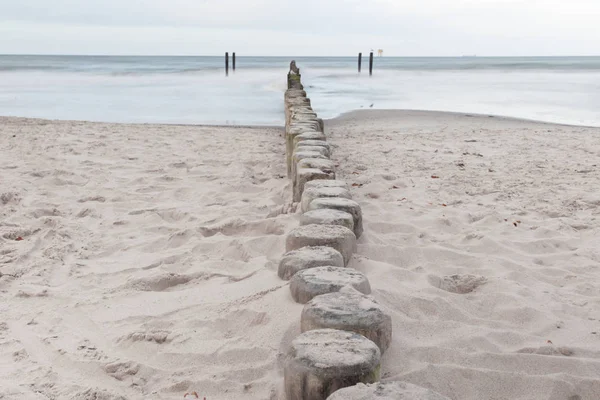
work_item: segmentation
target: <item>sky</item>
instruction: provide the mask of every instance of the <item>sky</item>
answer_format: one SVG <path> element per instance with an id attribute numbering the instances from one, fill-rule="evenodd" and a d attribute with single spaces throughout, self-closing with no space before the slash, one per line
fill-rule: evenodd
<path id="1" fill-rule="evenodd" d="M 243 55 L 286 56 L 346 56 L 375 49 L 383 49 L 386 56 L 459 56 L 463 55 L 500 56 L 600 55 L 600 0 L 294 0 L 0 0 L 0 54 L 99 54 L 122 55 L 220 55 L 227 51 Z"/>

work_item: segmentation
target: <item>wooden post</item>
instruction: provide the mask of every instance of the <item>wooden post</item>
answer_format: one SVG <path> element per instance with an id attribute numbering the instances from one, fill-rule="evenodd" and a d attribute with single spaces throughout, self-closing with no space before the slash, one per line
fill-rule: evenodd
<path id="1" fill-rule="evenodd" d="M 229 70 L 229 54 L 227 51 L 225 54 L 225 64 L 226 76 L 228 76 Z"/>
<path id="2" fill-rule="evenodd" d="M 360 74 L 362 67 L 362 53 L 359 53 L 358 56 L 358 71 Z"/>
<path id="3" fill-rule="evenodd" d="M 369 67 L 369 74 L 372 75 L 373 71 L 373 52 L 370 52 Z"/>
<path id="4" fill-rule="evenodd" d="M 232 54 L 232 68 L 234 72 L 236 69 L 236 54 L 234 51 Z"/>

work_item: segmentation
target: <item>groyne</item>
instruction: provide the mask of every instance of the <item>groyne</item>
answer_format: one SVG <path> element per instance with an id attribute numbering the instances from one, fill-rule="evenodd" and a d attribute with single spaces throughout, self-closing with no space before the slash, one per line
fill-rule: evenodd
<path id="1" fill-rule="evenodd" d="M 348 184 L 336 178 L 335 163 L 330 159 L 333 150 L 328 141 L 323 121 L 313 109 L 302 82 L 300 71 L 292 61 L 287 79 L 288 88 L 285 94 L 285 140 L 288 177 L 291 181 L 293 200 L 301 211 L 300 225 L 287 234 L 286 251 L 279 264 L 278 274 L 281 279 L 290 280 L 290 292 L 295 301 L 305 305 L 300 317 L 301 334 L 293 340 L 286 358 L 284 369 L 285 398 L 289 400 L 325 400 L 336 391 L 359 384 L 376 384 L 381 378 L 381 357 L 391 343 L 392 329 L 391 317 L 371 296 L 371 286 L 367 277 L 360 272 L 348 267 L 356 248 L 356 243 L 364 231 L 361 206 L 353 200 Z"/>

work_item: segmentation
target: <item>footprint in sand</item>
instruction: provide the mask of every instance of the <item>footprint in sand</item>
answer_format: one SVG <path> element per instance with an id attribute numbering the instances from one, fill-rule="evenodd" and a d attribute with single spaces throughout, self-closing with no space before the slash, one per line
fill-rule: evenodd
<path id="1" fill-rule="evenodd" d="M 77 201 L 80 203 L 91 202 L 99 202 L 103 203 L 106 202 L 106 198 L 102 196 L 90 196 L 88 197 L 83 198 Z"/>
<path id="2" fill-rule="evenodd" d="M 169 248 L 175 248 L 180 247 L 186 244 L 190 239 L 194 237 L 194 232 L 190 230 L 185 230 L 171 234 L 167 242 Z"/>
<path id="3" fill-rule="evenodd" d="M 136 210 L 129 212 L 129 215 L 135 216 L 136 215 L 141 215 L 145 213 L 155 212 L 158 210 L 156 209 L 146 209 L 144 210 Z"/>
<path id="4" fill-rule="evenodd" d="M 487 283 L 487 279 L 485 277 L 472 275 L 455 275 L 439 277 L 431 275 L 428 279 L 430 284 L 435 287 L 451 293 L 462 294 L 467 294 L 473 292 L 479 287 Z"/>
<path id="5" fill-rule="evenodd" d="M 225 236 L 232 236 L 249 235 L 253 236 L 272 235 L 280 235 L 284 233 L 284 227 L 282 226 L 280 221 L 272 220 L 273 219 L 254 221 L 247 221 L 241 218 L 230 218 L 226 220 L 210 226 L 203 226 L 198 228 L 198 231 L 205 237 L 212 237 L 219 233 Z"/>
<path id="6" fill-rule="evenodd" d="M 246 309 L 242 309 L 234 311 L 228 312 L 223 311 L 218 318 L 210 320 L 200 320 L 190 321 L 190 325 L 194 328 L 202 331 L 202 336 L 204 340 L 220 338 L 229 338 L 234 337 L 236 333 L 244 332 L 245 330 L 268 325 L 271 320 L 268 314 L 264 312 L 259 312 Z M 234 303 L 229 304 L 234 306 Z"/>
<path id="7" fill-rule="evenodd" d="M 108 358 L 106 354 L 100 349 L 96 345 L 92 344 L 89 340 L 85 339 L 78 344 L 77 349 L 79 356 L 86 360 L 102 361 L 106 361 Z"/>
<path id="8" fill-rule="evenodd" d="M 165 221 L 170 223 L 174 223 L 179 222 L 187 218 L 188 218 L 189 214 L 188 212 L 183 212 L 177 209 L 170 209 L 166 210 L 159 210 L 155 213 Z"/>
<path id="9" fill-rule="evenodd" d="M 570 348 L 566 347 L 543 346 L 538 348 L 524 348 L 517 351 L 517 353 L 526 354 L 531 354 L 549 356 L 566 356 L 566 357 L 574 355 L 574 350 Z"/>
<path id="10" fill-rule="evenodd" d="M 17 204 L 20 202 L 20 198 L 18 194 L 14 192 L 8 192 L 0 194 L 0 204 L 4 205 L 13 204 Z"/>
<path id="11" fill-rule="evenodd" d="M 47 176 L 51 175 L 50 171 L 35 171 L 30 173 L 30 176 L 39 178 L 43 178 Z"/>
<path id="12" fill-rule="evenodd" d="M 9 232 L 2 235 L 3 238 L 9 240 L 15 240 L 19 238 L 19 237 L 24 239 L 39 232 L 42 229 L 34 229 L 36 230 L 28 229 L 20 229 L 18 230 L 14 230 Z"/>
<path id="13" fill-rule="evenodd" d="M 62 214 L 58 209 L 54 208 L 55 209 L 37 209 L 33 211 L 30 215 L 34 218 L 39 219 L 37 218 L 48 217 L 62 216 Z"/>
<path id="14" fill-rule="evenodd" d="M 180 180 L 182 179 L 178 178 L 172 176 L 164 175 L 157 179 L 159 180 L 167 182 L 171 182 Z"/>
<path id="15" fill-rule="evenodd" d="M 29 355 L 25 349 L 21 349 L 12 353 L 13 362 L 18 362 L 29 359 Z"/>
<path id="16" fill-rule="evenodd" d="M 118 362 L 106 364 L 104 367 L 104 371 L 110 376 L 120 381 L 122 381 L 128 377 L 134 376 L 138 373 L 140 369 L 140 365 L 133 362 L 130 361 L 126 362 Z"/>
<path id="17" fill-rule="evenodd" d="M 3 249 L 5 250 L 0 250 L 0 256 L 5 255 L 10 255 L 10 254 L 15 252 L 15 249 Z"/>
<path id="18" fill-rule="evenodd" d="M 188 164 L 185 162 L 176 162 L 178 163 L 173 163 L 169 165 L 170 167 L 177 168 L 189 168 Z"/>
<path id="19" fill-rule="evenodd" d="M 159 331 L 137 331 L 123 337 L 118 340 L 120 342 L 124 341 L 135 342 L 153 342 L 158 344 L 162 344 L 170 341 L 173 339 L 170 336 L 172 332 L 166 331 L 161 330 Z"/>
<path id="20" fill-rule="evenodd" d="M 199 277 L 200 276 L 182 275 L 170 273 L 167 274 L 163 274 L 152 277 L 141 278 L 130 281 L 125 286 L 129 288 L 141 291 L 150 291 L 161 292 L 177 286 L 186 284 L 191 281 Z"/>
<path id="21" fill-rule="evenodd" d="M 93 388 L 89 388 L 85 390 L 75 394 L 73 398 L 75 400 L 94 400 L 98 399 L 107 400 L 127 400 L 125 397 L 111 393 L 103 389 Z"/>
<path id="22" fill-rule="evenodd" d="M 88 216 L 92 216 L 94 214 L 94 210 L 93 210 L 89 208 L 84 208 L 76 214 L 76 217 L 79 218 L 84 218 Z"/>

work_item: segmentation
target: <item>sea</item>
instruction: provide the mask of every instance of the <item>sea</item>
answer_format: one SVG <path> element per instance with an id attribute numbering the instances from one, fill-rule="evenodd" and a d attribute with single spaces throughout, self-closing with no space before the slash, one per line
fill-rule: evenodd
<path id="1" fill-rule="evenodd" d="M 235 69 L 226 76 L 224 57 L 184 56 L 68 56 L 0 55 L 0 115 L 69 120 L 144 123 L 253 125 L 283 125 L 283 94 L 286 88 L 286 75 L 292 57 L 260 57 L 238 56 Z M 357 57 L 295 57 L 313 106 L 320 116 L 327 119 L 358 109 L 396 109 L 444 111 L 502 116 L 576 125 L 600 126 L 600 57 L 458 57 L 454 58 L 422 57 L 374 57 L 373 76 L 369 76 L 368 55 L 364 54 L 361 74 L 358 70 Z"/>

